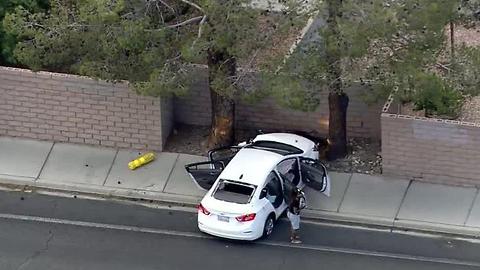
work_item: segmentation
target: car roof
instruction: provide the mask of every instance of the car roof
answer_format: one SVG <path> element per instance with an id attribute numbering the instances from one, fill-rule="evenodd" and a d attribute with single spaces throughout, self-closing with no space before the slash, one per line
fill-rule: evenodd
<path id="1" fill-rule="evenodd" d="M 256 136 L 253 140 L 254 142 L 259 141 L 272 141 L 281 143 L 289 145 L 296 147 L 300 149 L 304 152 L 306 152 L 310 150 L 314 147 L 315 143 L 312 141 L 304 137 L 295 134 L 289 133 L 270 133 L 266 134 L 261 134 Z"/>
<path id="2" fill-rule="evenodd" d="M 229 180 L 237 181 L 258 186 L 263 184 L 267 176 L 279 162 L 283 159 L 282 155 L 269 151 L 250 148 L 242 148 L 228 164 L 219 177 L 219 178 Z"/>

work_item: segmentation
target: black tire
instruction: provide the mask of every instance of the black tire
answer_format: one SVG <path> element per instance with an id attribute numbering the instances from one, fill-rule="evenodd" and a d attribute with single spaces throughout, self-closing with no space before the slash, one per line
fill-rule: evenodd
<path id="1" fill-rule="evenodd" d="M 275 223 L 275 217 L 273 213 L 269 215 L 266 220 L 265 223 L 263 231 L 263 237 L 261 238 L 266 238 L 270 236 L 272 234 Z"/>

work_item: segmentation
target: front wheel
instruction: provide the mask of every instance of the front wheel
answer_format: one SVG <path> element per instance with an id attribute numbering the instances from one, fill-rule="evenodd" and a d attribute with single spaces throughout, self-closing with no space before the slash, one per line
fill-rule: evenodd
<path id="1" fill-rule="evenodd" d="M 263 233 L 263 238 L 265 238 L 271 235 L 273 231 L 275 221 L 273 216 L 271 215 L 269 215 L 265 222 Z"/>

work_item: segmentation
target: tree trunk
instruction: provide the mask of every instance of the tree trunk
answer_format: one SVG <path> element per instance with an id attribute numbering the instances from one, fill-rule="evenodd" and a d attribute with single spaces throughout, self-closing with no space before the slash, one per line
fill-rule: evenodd
<path id="1" fill-rule="evenodd" d="M 329 132 L 328 139 L 329 143 L 326 156 L 330 160 L 332 160 L 346 156 L 347 152 L 346 116 L 349 100 L 348 96 L 343 91 L 341 63 L 341 47 L 343 46 L 337 20 L 342 16 L 341 12 L 342 0 L 327 0 L 328 10 L 328 16 L 327 20 L 328 34 L 326 40 L 326 60 L 328 64 L 328 68 L 327 73 L 328 77 L 329 103 Z"/>
<path id="2" fill-rule="evenodd" d="M 340 93 L 330 92 L 328 97 L 329 101 L 329 144 L 328 148 L 327 157 L 330 160 L 332 160 L 343 157 L 347 154 L 347 136 L 346 127 L 347 111 L 349 100 L 348 96 L 344 93 Z"/>
<path id="3" fill-rule="evenodd" d="M 209 149 L 224 146 L 232 145 L 234 141 L 235 105 L 233 98 L 223 89 L 217 89 L 220 85 L 211 83 L 218 78 L 227 82 L 235 75 L 236 69 L 236 60 L 227 53 L 219 51 L 209 51 L 208 55 L 209 87 L 211 99 L 212 118 L 211 129 L 207 145 Z"/>
<path id="4" fill-rule="evenodd" d="M 451 55 L 451 59 L 454 59 L 455 53 L 455 49 L 454 32 L 454 22 L 452 21 L 450 21 L 450 37 Z"/>

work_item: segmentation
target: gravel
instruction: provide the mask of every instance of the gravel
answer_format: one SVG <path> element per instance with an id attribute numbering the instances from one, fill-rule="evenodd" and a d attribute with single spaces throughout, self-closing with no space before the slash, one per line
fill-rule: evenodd
<path id="1" fill-rule="evenodd" d="M 467 99 L 464 104 L 462 108 L 460 116 L 458 120 L 461 121 L 477 123 L 477 124 L 480 123 L 480 96 L 476 96 L 478 97 L 472 97 Z"/>

